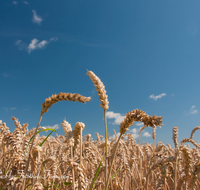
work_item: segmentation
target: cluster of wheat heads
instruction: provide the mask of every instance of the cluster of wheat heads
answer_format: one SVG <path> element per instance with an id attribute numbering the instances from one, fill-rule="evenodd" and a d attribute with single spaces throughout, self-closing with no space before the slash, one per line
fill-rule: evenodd
<path id="1" fill-rule="evenodd" d="M 91 101 L 91 97 L 85 97 L 79 94 L 61 93 L 49 97 L 42 105 L 42 109 L 37 127 L 28 131 L 28 123 L 21 125 L 17 118 L 11 117 L 16 127 L 11 133 L 5 122 L 0 121 L 0 145 L 1 149 L 0 154 L 0 190 L 42 190 L 46 189 L 51 190 L 73 190 L 77 189 L 92 190 L 106 190 L 110 189 L 115 190 L 162 190 L 196 190 L 200 189 L 199 177 L 200 165 L 199 159 L 200 155 L 199 149 L 200 144 L 193 140 L 194 134 L 200 127 L 195 127 L 192 131 L 190 138 L 183 139 L 179 145 L 178 138 L 178 127 L 173 127 L 173 139 L 175 148 L 171 148 L 169 144 L 165 145 L 160 141 L 155 146 L 156 131 L 156 127 L 161 127 L 162 123 L 162 117 L 156 116 L 149 116 L 144 111 L 137 109 L 127 112 L 125 119 L 120 124 L 120 134 L 119 138 L 114 130 L 115 138 L 111 139 L 107 137 L 106 110 L 108 110 L 108 98 L 106 94 L 105 87 L 101 81 L 91 70 L 87 72 L 96 88 L 101 102 L 101 106 L 104 110 L 105 122 L 105 136 L 96 133 L 97 139 L 93 140 L 90 134 L 86 135 L 82 138 L 82 131 L 85 127 L 85 123 L 77 122 L 73 130 L 69 121 L 63 120 L 61 124 L 64 131 L 64 135 L 48 136 L 40 136 L 39 132 L 47 129 L 43 127 L 39 127 L 42 117 L 54 103 L 64 100 L 69 101 L 77 101 L 83 103 Z M 127 132 L 129 128 L 136 121 L 143 122 L 144 126 L 140 130 L 141 133 L 146 127 L 151 127 L 154 144 L 142 144 L 135 141 L 132 135 Z M 190 145 L 184 146 L 188 142 L 192 143 L 195 148 L 190 148 Z"/>

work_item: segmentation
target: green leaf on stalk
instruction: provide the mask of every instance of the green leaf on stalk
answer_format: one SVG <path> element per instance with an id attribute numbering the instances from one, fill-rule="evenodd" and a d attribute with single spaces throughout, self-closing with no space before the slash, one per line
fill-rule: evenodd
<path id="1" fill-rule="evenodd" d="M 46 128 L 48 129 L 44 129 L 37 132 L 35 133 L 37 134 L 41 132 L 51 130 L 51 132 L 44 140 L 40 145 L 43 146 L 41 145 L 45 142 L 52 132 L 57 132 L 55 130 L 51 128 Z M 34 134 L 30 139 L 26 148 L 24 154 L 25 155 L 27 151 L 27 149 L 32 140 L 34 136 Z"/>
<path id="2" fill-rule="evenodd" d="M 92 190 L 92 189 L 97 177 L 100 170 L 101 165 L 102 165 L 103 160 L 103 156 L 101 160 L 101 161 L 98 167 L 94 178 L 92 184 L 90 188 L 90 190 Z"/>
<path id="3" fill-rule="evenodd" d="M 115 176 L 120 167 L 120 165 L 118 168 L 111 178 L 111 182 L 112 180 Z M 109 180 L 108 184 L 109 186 L 110 182 Z M 105 189 L 106 188 L 102 189 L 105 190 Z"/>

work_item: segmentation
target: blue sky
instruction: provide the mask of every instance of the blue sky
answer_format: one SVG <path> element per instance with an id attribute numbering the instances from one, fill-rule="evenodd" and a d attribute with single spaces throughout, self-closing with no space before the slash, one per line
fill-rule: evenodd
<path id="1" fill-rule="evenodd" d="M 200 2 L 196 0 L 189 1 L 183 0 L 118 0 L 112 1 L 100 0 L 80 0 L 68 1 L 64 0 L 56 1 L 50 0 L 18 1 L 5 0 L 0 2 L 0 86 L 1 90 L 0 97 L 0 119 L 7 124 L 12 132 L 15 128 L 10 116 L 15 116 L 22 124 L 28 122 L 30 129 L 36 126 L 39 119 L 42 103 L 50 96 L 55 93 L 64 92 L 78 93 L 85 96 L 93 96 L 92 101 L 85 104 L 62 101 L 52 106 L 42 119 L 41 126 L 58 126 L 57 134 L 63 134 L 61 123 L 65 117 L 73 127 L 77 121 L 85 123 L 84 135 L 89 133 L 96 139 L 95 131 L 104 136 L 103 110 L 100 105 L 96 91 L 90 78 L 86 75 L 87 69 L 93 71 L 103 82 L 108 95 L 109 104 L 108 117 L 108 132 L 111 137 L 114 129 L 119 132 L 119 125 L 127 112 L 137 108 L 145 111 L 150 115 L 164 116 L 162 129 L 158 128 L 156 132 L 156 142 L 161 141 L 173 145 L 172 136 L 172 130 L 175 125 L 179 128 L 179 140 L 189 137 L 192 129 L 200 124 L 199 113 L 200 103 L 199 99 L 200 95 L 199 83 L 200 59 Z M 151 128 L 147 128 L 143 133 L 142 141 L 152 143 Z M 129 129 L 137 141 L 140 123 L 136 123 Z M 200 133 L 198 130 L 194 136 L 195 141 Z"/>

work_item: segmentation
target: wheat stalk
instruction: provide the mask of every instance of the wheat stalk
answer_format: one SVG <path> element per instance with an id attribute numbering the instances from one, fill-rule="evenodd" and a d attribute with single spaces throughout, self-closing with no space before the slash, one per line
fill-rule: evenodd
<path id="1" fill-rule="evenodd" d="M 94 84 L 94 85 L 96 88 L 97 92 L 99 96 L 99 99 L 101 102 L 100 106 L 104 109 L 104 116 L 105 132 L 105 183 L 107 180 L 107 159 L 108 155 L 107 144 L 108 144 L 107 139 L 107 126 L 106 115 L 106 111 L 107 111 L 109 107 L 108 96 L 107 97 L 105 87 L 103 83 L 98 76 L 97 76 L 91 71 L 87 71 L 87 74 L 90 78 Z"/>
<path id="2" fill-rule="evenodd" d="M 46 113 L 51 106 L 59 101 L 64 101 L 62 100 L 69 101 L 77 101 L 83 103 L 91 101 L 91 97 L 85 97 L 79 94 L 75 93 L 76 94 L 68 93 L 64 93 L 60 92 L 59 94 L 52 95 L 52 96 L 45 100 L 45 101 L 42 105 L 42 109 L 40 115 L 39 121 L 38 123 L 33 137 L 31 146 L 30 151 L 31 153 L 31 151 L 33 147 L 34 142 L 37 131 L 42 118 L 43 114 Z M 25 174 L 27 173 L 30 160 L 30 153 L 29 155 L 28 160 L 26 165 Z M 24 189 L 25 182 L 25 178 L 24 180 L 23 187 L 22 189 Z"/>

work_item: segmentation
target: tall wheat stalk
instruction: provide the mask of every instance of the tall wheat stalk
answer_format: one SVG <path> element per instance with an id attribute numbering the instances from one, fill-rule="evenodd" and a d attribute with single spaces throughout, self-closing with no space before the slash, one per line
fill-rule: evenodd
<path id="1" fill-rule="evenodd" d="M 177 188 L 177 166 L 178 162 L 177 164 L 178 160 L 178 146 L 179 148 L 178 139 L 178 127 L 175 126 L 173 129 L 173 139 L 175 147 L 175 173 L 174 188 L 176 190 Z"/>
<path id="2" fill-rule="evenodd" d="M 88 71 L 87 74 L 90 78 L 94 84 L 94 85 L 96 88 L 97 92 L 99 96 L 99 99 L 101 102 L 100 106 L 104 109 L 104 114 L 105 130 L 105 183 L 107 180 L 107 159 L 108 155 L 107 144 L 108 144 L 107 139 L 107 128 L 106 115 L 106 111 L 107 111 L 109 107 L 108 104 L 109 104 L 108 99 L 106 93 L 105 87 L 103 83 L 92 71 Z"/>
<path id="3" fill-rule="evenodd" d="M 120 140 L 123 134 L 125 134 L 125 132 L 129 130 L 128 128 L 135 123 L 132 121 L 136 120 L 136 118 L 138 119 L 144 115 L 144 112 L 140 110 L 134 110 L 132 111 L 127 113 L 125 118 L 124 121 L 121 122 L 120 127 L 120 135 L 118 139 L 117 143 L 115 147 L 114 153 L 111 163 L 109 170 L 108 177 L 106 182 L 106 186 L 105 190 L 109 189 L 108 188 L 109 182 L 111 176 L 112 166 L 114 162 L 117 150 L 119 143 Z"/>

